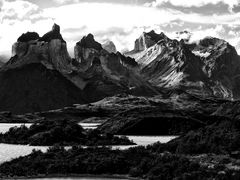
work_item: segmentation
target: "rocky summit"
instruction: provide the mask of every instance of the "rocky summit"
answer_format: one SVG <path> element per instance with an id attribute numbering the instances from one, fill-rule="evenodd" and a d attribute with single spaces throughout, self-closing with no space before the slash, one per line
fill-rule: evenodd
<path id="1" fill-rule="evenodd" d="M 107 41 L 102 45 L 103 49 L 107 50 L 109 53 L 116 53 L 117 51 L 115 44 L 111 41 L 107 40 L 109 41 Z"/>
<path id="2" fill-rule="evenodd" d="M 212 96 L 231 99 L 239 99 L 239 68 L 240 58 L 233 46 L 223 40 L 211 37 L 206 38 L 197 43 L 190 44 L 185 40 L 172 40 L 162 33 L 161 34 L 157 34 L 152 31 L 148 33 L 145 33 L 139 38 L 136 41 L 134 50 L 124 54 L 127 56 L 133 57 L 141 66 L 140 71 L 143 76 L 154 85 L 159 87 L 179 89 L 194 93 L 198 93 L 205 96 Z"/>

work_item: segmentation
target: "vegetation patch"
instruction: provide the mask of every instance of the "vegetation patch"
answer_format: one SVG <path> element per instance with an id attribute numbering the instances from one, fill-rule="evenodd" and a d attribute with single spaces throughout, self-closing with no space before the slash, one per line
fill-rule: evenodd
<path id="1" fill-rule="evenodd" d="M 75 122 L 72 122 L 68 120 L 64 119 L 65 120 L 50 121 L 46 120 L 36 123 L 29 127 L 29 128 L 25 126 L 17 127 L 10 128 L 10 130 L 4 134 L 0 134 L 0 143 L 17 144 L 27 144 L 41 146 L 51 146 L 57 144 L 66 146 L 77 145 L 93 146 L 114 145 L 134 145 L 134 143 L 125 137 L 116 137 L 111 134 L 102 134 L 97 130 L 84 130 L 80 125 Z"/>

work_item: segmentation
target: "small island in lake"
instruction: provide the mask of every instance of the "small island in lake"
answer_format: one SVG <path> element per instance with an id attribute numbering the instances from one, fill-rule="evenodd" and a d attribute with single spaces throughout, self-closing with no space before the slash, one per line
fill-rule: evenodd
<path id="1" fill-rule="evenodd" d="M 37 146 L 51 146 L 56 144 L 64 146 L 80 145 L 87 146 L 94 146 L 117 145 L 136 145 L 126 137 L 117 137 L 109 133 L 103 134 L 96 129 L 92 130 L 84 130 L 80 125 L 75 122 L 69 121 L 64 119 L 62 120 L 54 121 L 46 120 L 36 123 L 29 127 L 24 126 L 18 127 L 14 127 L 10 128 L 8 132 L 0 134 L 0 143 L 17 144 L 21 144 L 25 145 L 27 144 Z"/>

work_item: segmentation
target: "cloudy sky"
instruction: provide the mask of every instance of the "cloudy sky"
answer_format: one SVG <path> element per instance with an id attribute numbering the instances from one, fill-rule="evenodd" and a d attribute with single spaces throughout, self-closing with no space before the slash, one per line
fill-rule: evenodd
<path id="1" fill-rule="evenodd" d="M 191 40 L 195 41 L 208 36 L 212 36 L 222 38 L 228 41 L 237 48 L 240 54 L 240 0 L 0 0 L 0 54 L 11 54 L 11 46 L 22 33 L 29 31 L 35 31 L 42 35 L 50 30 L 54 22 L 58 23 L 61 27 L 62 34 L 68 45 L 68 50 L 72 55 L 74 44 L 78 41 L 85 35 L 89 33 L 94 34 L 96 40 L 103 42 L 109 39 L 115 43 L 119 51 L 133 48 L 135 39 L 144 31 L 149 31 L 153 29 L 158 32 L 162 31 L 172 38 L 176 37 L 176 32 L 186 30 L 192 33 Z"/>

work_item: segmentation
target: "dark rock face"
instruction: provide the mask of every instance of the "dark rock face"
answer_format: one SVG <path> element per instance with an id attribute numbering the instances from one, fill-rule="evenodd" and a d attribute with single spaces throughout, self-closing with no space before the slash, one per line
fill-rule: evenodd
<path id="1" fill-rule="evenodd" d="M 1 60 L 0 62 L 0 66 L 1 68 L 4 64 Z"/>
<path id="2" fill-rule="evenodd" d="M 87 101 L 84 98 L 83 92 L 79 89 L 59 72 L 55 70 L 50 70 L 38 63 L 26 65 L 20 68 L 14 69 L 8 69 L 10 70 L 0 72 L 0 81 L 2 85 L 0 88 L 0 111 L 11 111 L 14 113 L 21 113 L 41 111 L 60 108 L 66 106 L 71 105 L 75 103 L 83 103 Z"/>
<path id="3" fill-rule="evenodd" d="M 127 66 L 134 67 L 138 66 L 138 63 L 134 60 L 136 59 L 127 56 L 127 57 L 123 55 L 119 52 L 117 52 L 117 56 L 119 56 L 123 64 L 126 64 Z"/>
<path id="4" fill-rule="evenodd" d="M 95 57 L 93 60 L 92 65 L 95 66 L 93 65 L 100 66 L 101 66 L 101 62 L 99 58 Z"/>
<path id="5" fill-rule="evenodd" d="M 0 67 L 2 67 L 5 63 L 7 60 L 8 59 L 4 56 L 1 56 L 0 54 Z"/>
<path id="6" fill-rule="evenodd" d="M 38 34 L 39 33 L 33 32 L 26 32 L 28 33 L 24 33 L 16 40 L 19 42 L 28 42 L 32 40 L 38 40 L 40 38 Z"/>
<path id="7" fill-rule="evenodd" d="M 41 41 L 49 42 L 54 39 L 57 39 L 61 40 L 61 41 L 66 43 L 63 38 L 61 34 L 60 33 L 60 26 L 56 24 L 54 24 L 51 31 L 50 31 L 44 35 L 38 40 Z"/>
<path id="8" fill-rule="evenodd" d="M 88 35 L 83 37 L 77 44 L 78 45 L 85 48 L 91 48 L 95 49 L 99 51 L 102 50 L 102 45 L 94 40 L 94 36 L 92 34 L 88 34 Z"/>
<path id="9" fill-rule="evenodd" d="M 229 97 L 230 98 L 235 98 L 235 99 L 240 97 L 239 90 L 240 86 L 239 83 L 240 59 L 234 47 L 225 41 L 220 39 L 208 37 L 202 40 L 194 48 L 192 45 L 191 49 L 194 54 L 199 57 L 203 63 L 202 68 L 204 73 L 212 82 L 211 86 L 213 90 L 213 94 L 217 96 Z"/>

